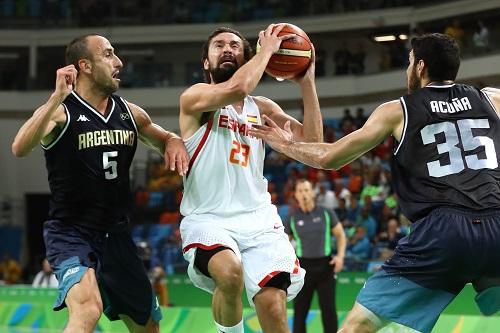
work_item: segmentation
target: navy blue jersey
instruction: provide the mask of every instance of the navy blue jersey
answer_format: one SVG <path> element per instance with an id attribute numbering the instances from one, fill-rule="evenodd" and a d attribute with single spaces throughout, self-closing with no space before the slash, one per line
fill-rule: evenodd
<path id="1" fill-rule="evenodd" d="M 105 117 L 101 114 L 76 93 L 72 92 L 63 103 L 67 118 L 66 124 L 57 138 L 44 148 L 51 195 L 49 217 L 102 230 L 110 230 L 128 219 L 127 214 L 132 203 L 129 182 L 129 169 L 136 150 L 138 133 L 134 119 L 125 101 L 116 95 L 111 96 Z"/>
<path id="2" fill-rule="evenodd" d="M 500 171 L 498 166 L 500 147 L 500 120 L 489 98 L 481 91 L 473 87 L 459 84 L 443 85 L 433 84 L 401 97 L 400 101 L 404 112 L 405 122 L 402 138 L 395 151 L 392 166 L 394 188 L 398 196 L 401 210 L 413 222 L 425 216 L 433 209 L 440 206 L 450 206 L 475 210 L 481 210 L 489 208 L 500 208 Z"/>

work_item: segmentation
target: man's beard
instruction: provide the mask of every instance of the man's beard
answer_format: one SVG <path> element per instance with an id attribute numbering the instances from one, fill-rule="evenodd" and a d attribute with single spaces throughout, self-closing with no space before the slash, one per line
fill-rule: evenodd
<path id="1" fill-rule="evenodd" d="M 102 93 L 107 96 L 111 95 L 117 91 L 119 87 L 118 85 L 115 85 L 111 83 L 112 84 L 97 84 L 97 85 Z"/>
<path id="2" fill-rule="evenodd" d="M 112 78 L 111 80 L 106 78 L 102 75 L 93 75 L 93 80 L 94 78 L 95 85 L 98 89 L 103 95 L 108 96 L 116 92 L 119 88 L 119 83 L 115 82 Z"/>
<path id="3" fill-rule="evenodd" d="M 210 73 L 213 80 L 216 84 L 224 82 L 230 79 L 237 70 L 239 68 L 238 67 L 235 63 L 234 66 L 227 66 L 214 68 L 210 68 Z"/>
<path id="4" fill-rule="evenodd" d="M 421 80 L 418 78 L 416 70 L 416 66 L 413 66 L 412 70 L 408 79 L 408 93 L 411 94 L 417 90 L 420 89 Z"/>

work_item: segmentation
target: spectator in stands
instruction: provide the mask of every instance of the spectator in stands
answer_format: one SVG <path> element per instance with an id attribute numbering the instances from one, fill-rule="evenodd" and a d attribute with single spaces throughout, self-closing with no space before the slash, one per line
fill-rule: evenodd
<path id="1" fill-rule="evenodd" d="M 348 177 L 348 182 L 347 187 L 350 192 L 354 194 L 359 194 L 362 188 L 363 184 L 363 177 L 361 174 L 361 167 L 359 163 L 355 163 L 351 169 L 351 173 Z"/>
<path id="2" fill-rule="evenodd" d="M 320 48 L 316 47 L 315 52 L 315 71 L 316 77 L 324 77 L 326 73 L 325 66 L 326 51 L 322 48 Z"/>
<path id="3" fill-rule="evenodd" d="M 459 45 L 459 47 L 463 47 L 465 40 L 465 33 L 460 24 L 460 20 L 457 18 L 455 18 L 452 23 L 445 28 L 444 33 L 444 34 L 448 35 L 452 37 L 456 40 Z"/>
<path id="4" fill-rule="evenodd" d="M 364 114 L 364 108 L 360 107 L 359 106 L 356 110 L 356 114 L 354 120 L 354 124 L 358 129 L 362 127 L 366 121 L 367 119 L 367 118 Z"/>
<path id="5" fill-rule="evenodd" d="M 165 279 L 166 275 L 164 269 L 160 266 L 154 266 L 150 273 L 150 277 L 153 289 L 157 297 L 160 306 L 169 306 L 170 304 L 169 300 L 169 296 L 167 284 Z"/>
<path id="6" fill-rule="evenodd" d="M 339 198 L 338 201 L 338 206 L 334 211 L 336 214 L 339 220 L 342 224 L 344 226 L 346 226 L 348 224 L 347 219 L 347 215 L 346 200 L 342 198 Z"/>
<path id="7" fill-rule="evenodd" d="M 356 261 L 361 261 L 368 260 L 370 257 L 371 249 L 371 245 L 366 233 L 366 229 L 360 225 L 356 225 L 354 233 L 348 240 L 348 243 L 346 253 L 346 258 L 352 259 Z"/>
<path id="8" fill-rule="evenodd" d="M 317 200 L 317 204 L 318 206 L 326 209 L 333 210 L 338 206 L 338 203 L 334 193 L 332 190 L 326 188 L 325 184 L 321 184 L 317 189 L 316 196 Z"/>
<path id="9" fill-rule="evenodd" d="M 152 251 L 151 247 L 149 243 L 145 241 L 138 241 L 140 242 L 136 243 L 139 258 L 140 258 L 146 270 L 150 270 L 151 267 Z"/>
<path id="10" fill-rule="evenodd" d="M 474 48 L 473 52 L 476 54 L 481 54 L 486 53 L 490 51 L 489 38 L 489 31 L 488 29 L 480 19 L 477 23 L 477 26 L 472 38 L 474 46 Z"/>
<path id="11" fill-rule="evenodd" d="M 382 45 L 380 49 L 379 66 L 379 72 L 383 72 L 387 71 L 391 69 L 391 62 L 392 64 L 391 54 L 389 51 L 389 47 L 386 45 Z"/>
<path id="12" fill-rule="evenodd" d="M 384 201 L 384 205 L 383 205 L 381 214 L 380 219 L 381 226 L 384 227 L 384 222 L 385 222 L 389 221 L 391 217 L 399 215 L 398 214 L 398 209 L 397 200 L 394 193 L 390 193 Z"/>
<path id="13" fill-rule="evenodd" d="M 353 74 L 364 74 L 365 70 L 365 63 L 366 53 L 365 51 L 362 43 L 359 43 L 356 50 L 351 56 L 349 62 L 350 72 Z"/>
<path id="14" fill-rule="evenodd" d="M 379 233 L 378 240 L 380 242 L 388 243 L 387 244 L 386 248 L 381 250 L 379 256 L 380 254 L 380 259 L 385 260 L 389 258 L 393 255 L 395 249 L 398 243 L 401 238 L 405 237 L 405 234 L 400 230 L 399 221 L 396 216 L 389 219 L 387 226 L 387 230 L 383 232 Z"/>
<path id="15" fill-rule="evenodd" d="M 360 213 L 357 217 L 356 222 L 356 226 L 362 226 L 366 231 L 366 235 L 370 241 L 375 237 L 377 230 L 377 224 L 371 213 L 372 204 L 369 198 L 367 197 L 364 204 L 361 208 Z"/>
<path id="16" fill-rule="evenodd" d="M 135 207 L 138 208 L 145 208 L 147 205 L 149 201 L 150 192 L 143 188 L 144 187 L 139 187 L 136 192 L 135 195 Z"/>
<path id="17" fill-rule="evenodd" d="M 4 253 L 3 260 L 0 264 L 0 277 L 2 281 L 6 284 L 16 284 L 20 282 L 21 268 L 19 264 L 15 259 L 11 258 L 10 253 Z"/>
<path id="18" fill-rule="evenodd" d="M 354 118 L 352 114 L 351 115 L 351 111 L 349 108 L 345 108 L 344 110 L 344 114 L 340 121 L 341 125 L 341 129 L 342 129 L 348 124 L 349 126 L 354 123 Z"/>
<path id="19" fill-rule="evenodd" d="M 324 138 L 325 142 L 330 143 L 334 143 L 332 142 L 336 141 L 336 135 L 335 128 L 328 126 L 324 126 Z"/>
<path id="20" fill-rule="evenodd" d="M 41 12 L 42 10 L 41 20 L 42 24 L 46 24 L 46 23 L 55 25 L 57 26 L 61 17 L 61 13 L 60 8 L 62 6 L 61 1 L 55 0 L 42 0 L 41 3 Z"/>
<path id="21" fill-rule="evenodd" d="M 392 42 L 389 44 L 389 48 L 391 68 L 394 69 L 400 69 L 404 68 L 407 63 L 408 59 L 407 57 L 408 53 L 404 42 L 397 40 L 399 41 Z"/>
<path id="22" fill-rule="evenodd" d="M 345 75 L 349 73 L 349 65 L 351 57 L 351 53 L 348 48 L 346 41 L 342 42 L 340 48 L 336 50 L 334 54 L 335 69 L 335 74 L 338 75 Z"/>
<path id="23" fill-rule="evenodd" d="M 357 221 L 359 213 L 361 208 L 360 209 L 359 203 L 356 197 L 354 195 L 350 197 L 350 199 L 349 204 L 347 210 L 347 219 L 349 222 L 349 224 L 353 224 Z"/>
<path id="24" fill-rule="evenodd" d="M 321 170 L 316 170 L 316 183 L 314 189 L 315 193 L 318 194 L 321 187 L 323 187 L 327 190 L 331 190 L 332 186 L 330 181 L 328 177 L 327 171 Z M 307 178 L 310 179 L 311 181 L 311 178 Z"/>
<path id="25" fill-rule="evenodd" d="M 334 184 L 334 190 L 335 196 L 339 202 L 342 198 L 346 203 L 350 201 L 351 194 L 352 195 L 350 191 L 345 187 L 343 179 L 335 179 Z"/>
<path id="26" fill-rule="evenodd" d="M 360 203 L 363 204 L 367 196 L 370 197 L 371 201 L 377 202 L 385 199 L 383 190 L 380 184 L 380 180 L 381 172 L 379 164 L 375 164 L 370 166 L 369 165 L 367 181 L 361 192 L 360 197 Z"/>
<path id="27" fill-rule="evenodd" d="M 32 283 L 32 287 L 37 288 L 58 288 L 58 281 L 50 266 L 50 265 L 47 259 L 43 259 L 42 264 L 42 270 L 37 273 Z"/>

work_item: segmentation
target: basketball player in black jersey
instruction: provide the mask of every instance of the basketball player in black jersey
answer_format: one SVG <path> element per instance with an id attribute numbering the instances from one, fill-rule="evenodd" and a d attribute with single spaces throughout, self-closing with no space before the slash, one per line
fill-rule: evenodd
<path id="1" fill-rule="evenodd" d="M 350 333 L 374 332 L 392 320 L 422 332 L 430 332 L 441 313 L 467 283 L 472 283 L 477 293 L 475 300 L 484 315 L 492 315 L 500 309 L 500 190 L 500 171 L 498 167 L 500 148 L 500 90 L 491 88 L 479 89 L 466 85 L 454 83 L 460 64 L 458 44 L 451 37 L 440 34 L 428 34 L 412 39 L 407 72 L 409 93 L 398 100 L 387 102 L 377 108 L 363 127 L 332 144 L 302 143 L 292 141 L 288 124 L 282 130 L 271 119 L 266 120 L 269 126 L 253 127 L 252 134 L 264 139 L 273 147 L 291 157 L 318 168 L 338 168 L 354 160 L 377 145 L 391 135 L 397 140 L 392 161 L 393 184 L 402 212 L 413 222 L 411 234 L 399 242 L 392 258 L 385 262 L 381 270 L 368 280 L 358 296 L 356 304 L 347 317 L 340 332 Z"/>
<path id="2" fill-rule="evenodd" d="M 132 203 L 129 185 L 129 170 L 135 151 L 138 139 L 165 156 L 165 160 L 170 169 L 178 171 L 181 176 L 187 171 L 188 156 L 182 141 L 178 136 L 153 123 L 144 110 L 114 94 L 119 86 L 119 74 L 122 64 L 108 40 L 100 35 L 85 35 L 73 40 L 66 49 L 67 66 L 56 71 L 56 89 L 46 103 L 36 110 L 33 115 L 20 129 L 12 145 L 12 152 L 18 157 L 28 155 L 40 141 L 45 152 L 51 196 L 49 219 L 44 225 L 44 238 L 48 259 L 59 281 L 59 295 L 54 307 L 55 311 L 68 306 L 69 318 L 65 332 L 92 332 L 103 311 L 110 320 L 122 319 L 131 332 L 159 332 L 160 310 L 142 263 L 138 256 L 128 228 L 128 210 Z"/>

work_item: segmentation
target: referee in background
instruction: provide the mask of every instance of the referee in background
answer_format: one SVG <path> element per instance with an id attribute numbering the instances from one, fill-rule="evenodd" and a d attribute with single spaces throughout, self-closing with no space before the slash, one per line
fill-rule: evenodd
<path id="1" fill-rule="evenodd" d="M 311 303 L 314 291 L 317 289 L 324 333 L 336 333 L 338 328 L 335 300 L 336 273 L 342 271 L 346 245 L 346 238 L 342 225 L 333 211 L 316 206 L 315 195 L 311 182 L 305 179 L 299 179 L 295 185 L 295 197 L 299 205 L 298 209 L 286 217 L 285 224 L 285 230 L 291 239 L 295 240 L 296 253 L 301 265 L 306 271 L 304 286 L 300 292 L 294 300 L 294 314 L 293 333 L 306 333 L 306 319 Z M 335 236 L 337 244 L 337 255 L 332 256 L 331 241 L 331 234 Z"/>

